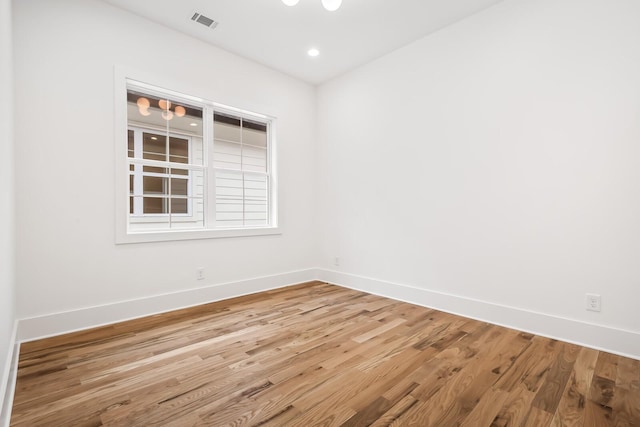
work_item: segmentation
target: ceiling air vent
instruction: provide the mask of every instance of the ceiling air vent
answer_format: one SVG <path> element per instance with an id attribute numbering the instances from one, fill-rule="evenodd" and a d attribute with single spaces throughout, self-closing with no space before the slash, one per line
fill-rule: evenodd
<path id="1" fill-rule="evenodd" d="M 194 12 L 191 18 L 191 20 L 201 24 L 211 29 L 214 29 L 218 24 L 218 22 L 217 22 L 212 19 L 197 12 Z"/>

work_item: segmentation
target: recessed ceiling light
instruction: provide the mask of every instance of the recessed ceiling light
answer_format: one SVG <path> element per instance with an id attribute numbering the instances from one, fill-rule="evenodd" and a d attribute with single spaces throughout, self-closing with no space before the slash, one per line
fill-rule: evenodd
<path id="1" fill-rule="evenodd" d="M 329 11 L 334 11 L 338 9 L 341 6 L 342 0 L 322 0 L 322 3 L 325 9 Z"/>
<path id="2" fill-rule="evenodd" d="M 193 127 L 198 126 L 198 124 L 194 122 L 195 123 L 190 123 L 190 127 L 191 126 Z"/>
<path id="3" fill-rule="evenodd" d="M 320 52 L 319 51 L 318 49 L 314 48 L 310 49 L 309 49 L 307 53 L 309 56 L 314 57 L 318 56 Z"/>
<path id="4" fill-rule="evenodd" d="M 330 11 L 334 11 L 336 10 L 341 6 L 342 0 L 321 0 L 322 4 L 326 10 Z M 300 1 L 298 0 L 282 0 L 283 3 L 288 6 L 294 6 Z"/>

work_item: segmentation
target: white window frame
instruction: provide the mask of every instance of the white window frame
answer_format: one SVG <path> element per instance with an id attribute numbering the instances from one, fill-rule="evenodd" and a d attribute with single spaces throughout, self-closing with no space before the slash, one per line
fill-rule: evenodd
<path id="1" fill-rule="evenodd" d="M 171 179 L 182 179 L 187 180 L 187 197 L 191 196 L 193 183 L 191 169 L 187 175 L 178 175 L 167 173 L 145 172 L 141 171 L 129 171 L 129 176 L 134 176 L 134 181 L 138 180 L 138 182 L 134 182 L 134 194 L 129 194 L 137 197 L 142 196 L 142 181 L 145 176 L 157 177 Z M 160 132 L 159 130 L 136 123 L 135 125 L 129 125 L 127 130 L 134 130 L 134 136 L 134 159 L 142 159 L 142 152 L 143 148 L 141 135 L 144 133 L 156 133 Z M 134 204 L 134 212 L 130 216 L 130 221 L 139 222 L 149 222 L 156 218 L 168 217 L 170 213 L 146 213 L 142 212 L 142 203 Z M 187 200 L 187 214 L 171 214 L 173 221 L 191 221 L 193 216 L 192 206 L 194 202 L 189 198 Z M 169 137 L 177 137 L 187 140 L 189 157 L 189 163 L 191 163 L 192 153 L 192 137 L 188 135 L 184 135 L 179 133 L 171 132 Z M 129 158 L 131 164 L 138 168 L 143 169 L 144 163 L 133 161 Z M 135 193 L 136 188 L 141 193 Z M 135 136 L 136 133 L 140 133 L 139 137 Z"/>
<path id="2" fill-rule="evenodd" d="M 273 235 L 282 233 L 278 217 L 279 205 L 276 154 L 276 120 L 274 116 L 254 113 L 244 109 L 232 107 L 185 94 L 198 93 L 185 87 L 185 82 L 169 80 L 138 71 L 116 66 L 114 74 L 115 132 L 115 193 L 116 244 L 137 243 L 182 240 L 238 237 L 249 236 Z M 240 116 L 246 119 L 267 123 L 268 133 L 267 165 L 268 175 L 268 225 L 231 228 L 215 228 L 215 171 L 213 167 L 213 114 L 203 113 L 203 136 L 204 164 L 207 193 L 205 197 L 205 228 L 133 231 L 129 228 L 129 165 L 127 141 L 129 127 L 127 116 L 127 90 L 132 87 L 136 89 L 206 106 L 208 110 Z"/>

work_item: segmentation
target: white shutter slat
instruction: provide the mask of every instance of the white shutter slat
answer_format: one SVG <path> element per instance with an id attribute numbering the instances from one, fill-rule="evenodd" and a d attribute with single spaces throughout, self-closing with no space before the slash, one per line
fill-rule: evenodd
<path id="1" fill-rule="evenodd" d="M 252 121 L 245 121 L 234 114 L 216 113 L 214 119 L 213 164 L 215 171 L 216 207 L 215 211 L 216 226 L 225 227 L 263 226 L 269 224 L 269 187 L 268 164 L 268 136 L 265 125 Z"/>

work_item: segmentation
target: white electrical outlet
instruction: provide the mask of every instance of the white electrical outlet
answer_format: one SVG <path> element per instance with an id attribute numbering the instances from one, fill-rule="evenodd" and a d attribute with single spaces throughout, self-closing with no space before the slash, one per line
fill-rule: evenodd
<path id="1" fill-rule="evenodd" d="M 204 280 L 205 278 L 205 272 L 203 267 L 201 267 L 196 269 L 196 279 L 199 280 Z"/>
<path id="2" fill-rule="evenodd" d="M 586 294 L 586 310 L 590 311 L 599 312 L 601 311 L 601 296 L 596 294 Z"/>

